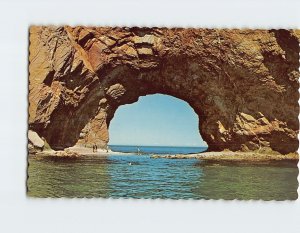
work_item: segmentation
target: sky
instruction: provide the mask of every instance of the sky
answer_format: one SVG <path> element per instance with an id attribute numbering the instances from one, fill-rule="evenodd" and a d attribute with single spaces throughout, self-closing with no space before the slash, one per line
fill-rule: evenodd
<path id="1" fill-rule="evenodd" d="M 187 102 L 181 100 L 171 96 L 159 94 L 151 95 L 140 97 L 138 101 L 132 104 L 123 105 L 118 108 L 110 124 L 109 131 L 110 140 L 108 145 L 141 145 L 164 146 L 205 146 L 207 145 L 201 137 L 198 128 L 198 117 L 194 111 Z"/>

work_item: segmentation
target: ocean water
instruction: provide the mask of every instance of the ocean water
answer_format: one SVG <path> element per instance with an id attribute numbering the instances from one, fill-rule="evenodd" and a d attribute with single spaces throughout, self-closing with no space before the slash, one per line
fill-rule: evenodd
<path id="1" fill-rule="evenodd" d="M 254 164 L 230 164 L 209 163 L 196 159 L 167 159 L 163 158 L 151 159 L 149 154 L 169 154 L 198 152 L 206 148 L 191 148 L 139 147 L 142 155 L 131 154 L 130 152 L 136 152 L 136 146 L 127 147 L 123 146 L 115 147 L 111 146 L 111 150 L 129 152 L 125 155 L 117 154 L 106 156 L 87 156 L 82 158 L 70 159 L 46 157 L 29 156 L 29 160 L 27 187 L 28 195 L 34 197 L 92 197 L 115 198 L 159 198 L 182 199 L 224 199 L 228 200 L 237 199 L 247 200 L 251 199 L 274 200 L 292 200 L 297 199 L 297 192 L 298 184 L 297 180 L 298 172 L 297 164 L 288 161 Z"/>
<path id="2" fill-rule="evenodd" d="M 129 153 L 137 153 L 139 149 L 141 154 L 186 154 L 203 152 L 203 151 L 207 150 L 207 147 L 180 147 L 160 146 L 130 146 L 114 145 L 110 145 L 109 148 L 113 151 Z"/>

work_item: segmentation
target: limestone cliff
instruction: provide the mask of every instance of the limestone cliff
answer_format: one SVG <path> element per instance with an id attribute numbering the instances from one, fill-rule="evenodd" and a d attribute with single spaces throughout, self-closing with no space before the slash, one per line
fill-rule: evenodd
<path id="1" fill-rule="evenodd" d="M 211 150 L 216 151 L 227 149 L 234 150 L 256 150 L 262 148 L 270 148 L 283 154 L 296 151 L 298 147 L 297 135 L 299 128 L 298 115 L 299 44 L 300 30 L 261 30 L 156 28 L 71 27 L 34 26 L 30 27 L 29 65 L 29 127 L 46 140 L 54 150 L 76 145 L 96 143 L 104 148 L 108 141 L 108 127 L 116 109 L 121 105 L 136 102 L 140 96 L 158 93 L 171 95 L 188 102 L 199 116 L 199 131 Z"/>

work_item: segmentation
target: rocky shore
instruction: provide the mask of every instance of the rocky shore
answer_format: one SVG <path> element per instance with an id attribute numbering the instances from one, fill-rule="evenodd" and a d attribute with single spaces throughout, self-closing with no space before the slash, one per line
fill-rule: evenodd
<path id="1" fill-rule="evenodd" d="M 86 156 L 106 156 L 115 154 L 122 155 L 126 155 L 131 154 L 133 153 L 116 152 L 109 150 L 99 149 L 98 148 L 96 152 L 93 152 L 92 148 L 87 147 L 83 147 L 76 146 L 68 148 L 61 150 L 56 151 L 51 149 L 47 149 L 42 151 L 35 151 L 33 154 L 32 151 L 29 151 L 29 155 L 42 156 L 49 156 L 65 158 L 78 158 Z"/>
<path id="2" fill-rule="evenodd" d="M 237 152 L 227 151 L 224 151 L 220 152 L 205 152 L 197 154 L 187 154 L 165 155 L 152 155 L 151 158 L 155 159 L 159 158 L 176 159 L 189 159 L 194 158 L 203 160 L 208 161 L 222 161 L 227 162 L 225 161 L 238 162 L 256 162 L 271 161 L 292 160 L 297 162 L 299 160 L 299 156 L 298 153 L 291 153 L 284 155 L 274 152 L 269 153 L 265 152 Z"/>
<path id="3" fill-rule="evenodd" d="M 153 154 L 149 157 L 152 159 L 164 158 L 169 159 L 197 159 L 208 162 L 227 162 L 256 163 L 272 161 L 280 162 L 281 161 L 289 161 L 297 163 L 299 160 L 299 153 L 291 153 L 284 155 L 277 152 L 272 151 L 258 152 L 243 152 L 241 151 L 235 152 L 227 150 L 226 151 L 216 152 L 206 152 L 191 154 Z M 109 150 L 98 149 L 97 152 L 93 152 L 92 148 L 82 147 L 71 147 L 64 150 L 56 151 L 50 149 L 33 153 L 29 153 L 30 156 L 50 156 L 60 158 L 82 158 L 86 156 L 100 156 L 121 155 L 123 156 L 136 154 L 132 153 L 117 152 Z"/>

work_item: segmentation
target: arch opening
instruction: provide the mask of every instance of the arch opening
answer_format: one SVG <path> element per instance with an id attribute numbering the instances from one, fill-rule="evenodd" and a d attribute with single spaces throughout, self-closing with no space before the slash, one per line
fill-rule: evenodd
<path id="1" fill-rule="evenodd" d="M 121 145 L 132 146 L 160 146 L 183 147 L 202 147 L 207 148 L 207 143 L 202 138 L 199 131 L 199 121 L 198 116 L 190 105 L 186 102 L 173 96 L 161 94 L 153 94 L 151 95 L 141 96 L 137 102 L 120 106 L 116 111 L 109 125 L 109 146 Z"/>

